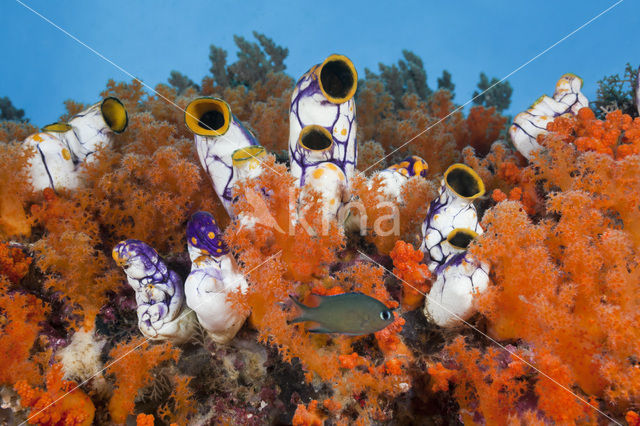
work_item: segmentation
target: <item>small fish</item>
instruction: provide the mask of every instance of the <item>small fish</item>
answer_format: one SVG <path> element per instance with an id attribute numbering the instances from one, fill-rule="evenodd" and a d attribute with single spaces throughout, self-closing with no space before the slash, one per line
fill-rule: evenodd
<path id="1" fill-rule="evenodd" d="M 358 292 L 328 296 L 315 295 L 321 299 L 318 307 L 309 307 L 290 296 L 296 305 L 302 310 L 302 314 L 289 322 L 289 324 L 310 321 L 318 323 L 320 327 L 308 330 L 314 333 L 336 333 L 353 336 L 363 335 L 377 332 L 392 323 L 395 319 L 393 311 L 377 299 Z"/>

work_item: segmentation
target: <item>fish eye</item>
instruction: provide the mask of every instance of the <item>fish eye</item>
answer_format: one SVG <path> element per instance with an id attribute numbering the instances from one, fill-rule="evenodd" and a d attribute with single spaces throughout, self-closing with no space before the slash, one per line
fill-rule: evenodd
<path id="1" fill-rule="evenodd" d="M 380 314 L 380 318 L 385 321 L 387 321 L 391 319 L 392 315 L 391 311 L 385 310 L 387 311 L 382 311 Z"/>

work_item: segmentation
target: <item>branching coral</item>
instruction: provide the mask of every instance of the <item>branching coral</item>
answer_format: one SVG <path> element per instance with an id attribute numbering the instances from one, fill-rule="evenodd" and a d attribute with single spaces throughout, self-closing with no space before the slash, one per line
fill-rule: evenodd
<path id="1" fill-rule="evenodd" d="M 47 425 L 53 426 L 58 425 L 78 425 L 87 426 L 93 423 L 95 408 L 90 398 L 73 382 L 63 380 L 63 370 L 61 364 L 55 364 L 49 370 L 46 377 L 46 390 L 29 386 L 26 381 L 20 380 L 14 385 L 16 392 L 21 396 L 21 406 L 32 408 L 27 420 L 30 424 Z"/>
<path id="2" fill-rule="evenodd" d="M 95 317 L 107 299 L 106 291 L 117 288 L 120 279 L 114 270 L 110 268 L 107 256 L 101 251 L 96 250 L 95 243 L 90 236 L 81 232 L 66 231 L 59 235 L 51 234 L 40 240 L 34 245 L 34 249 L 38 255 L 36 263 L 41 270 L 48 272 L 48 276 L 44 283 L 44 286 L 60 292 L 69 300 L 76 310 L 81 310 L 84 315 L 84 324 L 88 329 L 92 328 Z"/>
<path id="3" fill-rule="evenodd" d="M 4 277 L 0 275 L 0 325 L 2 333 L 0 335 L 0 384 L 10 385 L 19 380 L 23 380 L 30 384 L 37 384 L 41 379 L 41 366 L 45 363 L 49 353 L 48 351 L 38 354 L 31 350 L 38 344 L 38 337 L 41 331 L 41 322 L 45 320 L 49 308 L 34 296 L 9 291 L 9 283 Z"/>
<path id="4" fill-rule="evenodd" d="M 0 275 L 6 276 L 12 283 L 17 284 L 27 273 L 32 260 L 32 257 L 26 256 L 23 250 L 17 247 L 12 247 L 6 243 L 0 243 Z"/>
<path id="5" fill-rule="evenodd" d="M 414 309 L 421 305 L 425 295 L 430 289 L 429 281 L 432 277 L 426 264 L 419 263 L 423 260 L 424 254 L 422 251 L 414 249 L 412 245 L 398 239 L 390 255 L 393 260 L 394 268 L 393 273 L 403 281 L 403 307 L 406 309 Z"/>
<path id="6" fill-rule="evenodd" d="M 238 254 L 249 283 L 247 295 L 237 303 L 246 303 L 252 310 L 252 322 L 257 327 L 260 340 L 275 345 L 285 360 L 300 359 L 310 380 L 316 377 L 331 384 L 335 390 L 337 400 L 344 405 L 349 405 L 365 416 L 381 415 L 378 395 L 396 395 L 404 389 L 400 384 L 409 380 L 404 370 L 397 364 L 378 363 L 366 356 L 359 356 L 352 368 L 345 368 L 340 356 L 353 354 L 352 344 L 361 338 L 336 337 L 331 339 L 321 335 L 312 336 L 300 326 L 296 327 L 287 324 L 289 316 L 279 302 L 285 301 L 289 293 L 297 293 L 305 298 L 313 287 L 318 291 L 337 286 L 344 292 L 357 291 L 373 296 L 392 307 L 396 305 L 390 298 L 382 282 L 383 270 L 363 263 L 358 263 L 349 269 L 330 275 L 328 267 L 342 248 L 343 238 L 334 224 L 327 232 L 310 234 L 301 221 L 312 229 L 321 230 L 322 220 L 319 211 L 312 209 L 297 223 L 291 222 L 289 192 L 296 193 L 293 178 L 271 158 L 267 160 L 268 166 L 254 184 L 268 195 L 264 200 L 271 215 L 277 222 L 280 230 L 257 223 L 251 227 L 234 224 L 224 233 L 232 249 Z M 404 320 L 398 319 L 398 326 L 377 336 L 379 348 L 392 360 L 399 354 L 410 355 L 397 335 Z M 236 205 L 242 213 L 251 214 L 252 206 L 241 198 Z M 368 401 L 364 408 L 354 404 L 353 397 L 364 392 Z M 249 183 L 244 183 L 239 192 L 247 190 Z M 315 250 L 301 256 L 301 250 Z M 400 365 L 407 361 L 401 358 Z"/>
<path id="7" fill-rule="evenodd" d="M 129 414 L 133 414 L 135 398 L 139 390 L 151 384 L 153 378 L 152 369 L 165 361 L 172 360 L 177 361 L 180 351 L 168 343 L 152 345 L 145 339 L 140 337 L 127 342 L 122 342 L 111 350 L 110 356 L 114 361 L 107 366 L 107 373 L 115 375 L 116 381 L 116 387 L 109 402 L 109 410 L 112 420 L 119 424 L 123 424 Z"/>
<path id="8" fill-rule="evenodd" d="M 374 243 L 379 251 L 386 254 L 391 252 L 397 239 L 402 239 L 406 241 L 415 241 L 419 233 L 420 225 L 426 214 L 428 203 L 436 194 L 436 185 L 420 176 L 409 179 L 401 188 L 401 202 L 384 192 L 381 178 L 375 177 L 370 181 L 365 180 L 362 176 L 356 176 L 351 184 L 353 196 L 358 200 L 358 209 L 351 214 L 358 214 L 362 217 L 360 231 L 368 241 Z"/>
<path id="9" fill-rule="evenodd" d="M 16 236 L 29 236 L 31 231 L 31 223 L 27 217 L 23 200 L 31 194 L 32 188 L 28 178 L 27 167 L 28 161 L 35 155 L 35 151 L 21 149 L 21 145 L 13 142 L 9 143 L 0 142 L 0 161 L 3 166 L 0 170 L 0 212 L 0 238 L 5 239 Z M 7 133 L 4 140 L 9 141 L 16 135 Z M 3 141 L 2 134 L 0 134 L 0 141 Z"/>
<path id="10" fill-rule="evenodd" d="M 595 395 L 617 411 L 638 398 L 637 373 L 632 355 L 639 352 L 637 328 L 633 325 L 638 319 L 638 299 L 630 296 L 640 273 L 637 261 L 638 238 L 637 215 L 628 211 L 638 204 L 635 188 L 640 184 L 636 174 L 638 157 L 633 155 L 615 160 L 610 153 L 581 152 L 579 145 L 567 145 L 581 137 L 576 132 L 566 130 L 568 120 L 579 124 L 590 116 L 583 108 L 576 119 L 559 118 L 549 128 L 562 130 L 540 140 L 547 149 L 534 156 L 532 165 L 525 172 L 532 179 L 557 192 L 549 194 L 545 214 L 537 225 L 531 222 L 519 202 L 503 201 L 486 213 L 483 223 L 488 229 L 472 250 L 475 254 L 491 263 L 495 285 L 480 299 L 479 308 L 489 319 L 493 336 L 502 339 L 522 338 L 533 347 L 534 363 L 568 387 L 576 384 L 586 395 Z M 567 392 L 557 386 L 537 385 L 536 392 L 540 398 L 540 408 L 551 418 L 562 420 L 561 405 L 550 404 L 552 392 Z M 614 113 L 610 126 L 625 121 Z M 599 133 L 598 141 L 604 142 L 609 137 L 607 131 Z"/>
<path id="11" fill-rule="evenodd" d="M 462 420 L 466 424 L 479 423 L 483 420 L 488 424 L 506 424 L 509 416 L 517 413 L 517 403 L 524 395 L 528 385 L 523 379 L 528 372 L 527 366 L 519 360 L 504 356 L 499 348 L 490 348 L 484 353 L 477 349 L 465 347 L 464 337 L 459 337 L 445 349 L 454 365 L 447 369 L 440 364 L 430 367 L 428 372 L 434 376 L 434 390 L 446 390 L 447 381 L 454 384 L 454 393 L 461 409 Z"/>
<path id="12" fill-rule="evenodd" d="M 496 112 L 495 107 L 486 108 L 482 106 L 473 106 L 470 110 L 465 124 L 469 132 L 468 138 L 458 139 L 458 147 L 462 148 L 467 145 L 472 147 L 476 152 L 482 156 L 486 155 L 489 151 L 492 145 L 499 137 L 504 128 L 507 119 Z"/>

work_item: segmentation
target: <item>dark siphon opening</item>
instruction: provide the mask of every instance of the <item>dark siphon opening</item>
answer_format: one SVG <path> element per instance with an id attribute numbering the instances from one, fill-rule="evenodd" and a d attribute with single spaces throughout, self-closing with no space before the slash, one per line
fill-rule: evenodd
<path id="1" fill-rule="evenodd" d="M 470 197 L 476 195 L 480 192 L 480 188 L 477 179 L 465 169 L 454 169 L 448 173 L 446 180 L 448 185 L 458 194 L 464 197 Z"/>
<path id="2" fill-rule="evenodd" d="M 308 149 L 317 151 L 326 149 L 330 147 L 332 143 L 332 139 L 328 138 L 326 134 L 318 130 L 313 129 L 305 133 L 304 133 L 301 139 L 301 143 L 304 147 Z"/>
<path id="3" fill-rule="evenodd" d="M 198 125 L 203 128 L 210 130 L 216 131 L 224 126 L 225 122 L 224 116 L 222 112 L 216 110 L 212 110 L 204 113 L 200 118 Z"/>
<path id="4" fill-rule="evenodd" d="M 326 63 L 323 67 L 320 74 L 320 81 L 325 92 L 330 96 L 334 98 L 346 98 L 355 83 L 353 73 L 351 69 L 344 61 L 337 60 Z"/>
<path id="5" fill-rule="evenodd" d="M 466 249 L 474 238 L 474 236 L 466 232 L 458 231 L 452 237 L 448 239 L 449 243 L 456 247 L 462 248 Z"/>

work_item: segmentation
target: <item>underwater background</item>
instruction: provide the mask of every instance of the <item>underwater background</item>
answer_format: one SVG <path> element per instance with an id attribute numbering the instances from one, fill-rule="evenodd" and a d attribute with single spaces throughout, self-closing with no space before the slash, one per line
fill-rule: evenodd
<path id="1" fill-rule="evenodd" d="M 409 2 L 397 6 L 338 2 L 314 5 L 252 2 L 63 3 L 16 1 L 0 5 L 1 45 L 11 58 L 0 70 L 0 419 L 3 424 L 79 425 L 446 424 L 640 424 L 640 172 L 640 53 L 634 38 L 640 7 L 628 1 L 523 4 L 466 2 L 459 7 Z"/>

